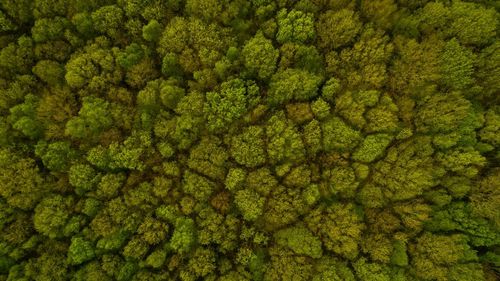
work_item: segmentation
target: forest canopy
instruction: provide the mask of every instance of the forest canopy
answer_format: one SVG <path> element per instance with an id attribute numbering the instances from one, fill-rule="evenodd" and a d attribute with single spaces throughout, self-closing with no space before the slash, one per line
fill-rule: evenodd
<path id="1" fill-rule="evenodd" d="M 500 281 L 500 2 L 487 0 L 1 0 L 0 5 L 0 281 L 346 281 Z"/>

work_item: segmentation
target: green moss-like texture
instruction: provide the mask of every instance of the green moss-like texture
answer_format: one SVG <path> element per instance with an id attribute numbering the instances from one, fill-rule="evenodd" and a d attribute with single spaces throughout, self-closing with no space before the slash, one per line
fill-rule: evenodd
<path id="1" fill-rule="evenodd" d="M 500 274 L 500 54 L 498 1 L 476 0 L 73 0 L 1 0 L 0 5 L 0 281 L 358 281 L 495 281 Z"/>

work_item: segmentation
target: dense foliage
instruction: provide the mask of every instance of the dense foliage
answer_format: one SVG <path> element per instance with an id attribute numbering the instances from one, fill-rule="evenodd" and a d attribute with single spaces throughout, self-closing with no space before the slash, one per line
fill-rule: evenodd
<path id="1" fill-rule="evenodd" d="M 169 280 L 192 281 L 356 281 L 492 281 L 500 279 L 500 79 L 499 2 L 484 0 L 13 0 L 1 0 L 0 5 L 0 281 L 156 281 Z"/>

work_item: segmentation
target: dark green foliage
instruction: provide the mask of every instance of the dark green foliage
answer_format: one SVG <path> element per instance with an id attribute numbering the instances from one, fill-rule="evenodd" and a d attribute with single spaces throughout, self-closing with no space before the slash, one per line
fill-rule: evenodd
<path id="1" fill-rule="evenodd" d="M 148 24 L 143 27 L 142 32 L 143 37 L 146 41 L 155 42 L 160 38 L 161 32 L 161 25 L 155 20 L 151 20 Z"/>
<path id="2" fill-rule="evenodd" d="M 118 64 L 125 68 L 129 69 L 135 65 L 139 63 L 144 56 L 144 52 L 141 46 L 136 43 L 132 43 L 132 44 L 126 47 L 123 53 L 119 54 L 117 58 L 117 60 Z"/>
<path id="3" fill-rule="evenodd" d="M 143 0 L 1 0 L 0 5 L 0 281 L 201 281 L 497 281 L 500 263 L 500 78 L 499 3 L 486 0 Z"/>

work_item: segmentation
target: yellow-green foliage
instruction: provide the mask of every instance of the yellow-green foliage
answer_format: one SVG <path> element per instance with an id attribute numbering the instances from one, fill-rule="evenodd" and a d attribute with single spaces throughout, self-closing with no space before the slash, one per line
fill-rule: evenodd
<path id="1" fill-rule="evenodd" d="M 500 263 L 500 78 L 499 3 L 487 0 L 223 0 L 1 0 L 0 5 L 0 281 L 200 281 L 497 281 Z"/>

